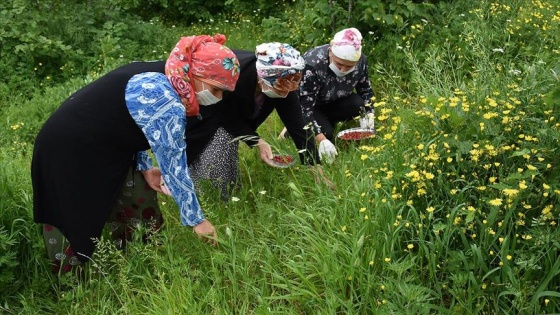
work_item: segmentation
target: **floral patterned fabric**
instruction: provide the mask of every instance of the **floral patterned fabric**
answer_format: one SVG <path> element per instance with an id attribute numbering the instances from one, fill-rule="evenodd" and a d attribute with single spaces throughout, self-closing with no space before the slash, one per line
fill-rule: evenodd
<path id="1" fill-rule="evenodd" d="M 303 56 L 306 62 L 306 67 L 303 72 L 303 76 L 299 91 L 300 99 L 306 121 L 312 125 L 316 134 L 321 133 L 321 129 L 313 115 L 314 107 L 323 105 L 350 96 L 355 88 L 357 93 L 364 101 L 364 105 L 371 102 L 371 99 L 374 95 L 368 75 L 368 66 L 366 57 L 363 54 L 356 64 L 354 71 L 342 77 L 337 77 L 329 67 L 330 60 L 328 54 L 329 45 L 327 44 L 312 49 L 306 52 Z"/>
<path id="2" fill-rule="evenodd" d="M 239 74 L 239 63 L 235 55 L 230 49 L 223 45 L 227 39 L 224 35 L 218 34 L 213 37 L 206 35 L 182 37 L 171 52 L 165 66 L 165 72 L 175 91 L 179 94 L 181 101 L 185 106 L 187 110 L 187 116 L 195 116 L 199 114 L 199 105 L 197 99 L 193 90 L 191 80 L 195 77 L 200 80 L 213 85 L 223 90 L 233 91 Z"/>
<path id="3" fill-rule="evenodd" d="M 121 192 L 107 219 L 106 225 L 117 248 L 122 249 L 126 247 L 127 242 L 132 240 L 132 232 L 141 225 L 144 227 L 148 235 L 143 235 L 144 238 L 160 229 L 163 224 L 164 220 L 158 203 L 157 194 L 149 185 L 141 173 L 131 168 L 128 174 Z"/>
<path id="4" fill-rule="evenodd" d="M 203 187 L 209 182 L 221 195 L 223 201 L 229 200 L 230 192 L 241 185 L 238 164 L 238 142 L 234 140 L 233 135 L 229 134 L 224 128 L 219 127 L 213 137 L 205 147 L 196 160 L 192 162 L 189 168 L 193 181 L 198 192 L 204 192 Z"/>
<path id="5" fill-rule="evenodd" d="M 276 79 L 297 73 L 304 69 L 305 61 L 301 56 L 299 51 L 295 49 L 290 45 L 276 42 L 259 44 L 256 48 L 255 54 L 257 58 L 256 67 L 258 77 L 264 81 L 269 87 L 275 87 Z"/>
<path id="6" fill-rule="evenodd" d="M 131 170 L 128 174 L 122 191 L 116 203 L 109 214 L 107 221 L 107 226 L 110 232 L 110 236 L 117 248 L 122 249 L 126 248 L 126 243 L 132 239 L 133 230 L 141 224 L 146 228 L 147 235 L 143 235 L 143 239 L 160 229 L 164 220 L 157 201 L 156 192 L 151 189 L 140 172 L 135 171 Z M 61 231 L 57 228 L 49 224 L 43 224 L 43 236 L 46 247 L 48 257 L 52 264 L 52 272 L 56 274 L 63 274 L 72 271 L 82 265 L 76 253 Z"/>
<path id="7" fill-rule="evenodd" d="M 126 104 L 131 115 L 146 137 L 161 170 L 163 178 L 179 208 L 182 225 L 194 226 L 200 224 L 205 218 L 200 207 L 187 166 L 186 145 L 184 138 L 186 123 L 186 118 L 184 106 L 164 74 L 152 72 L 148 72 L 135 75 L 130 79 L 125 91 L 126 99 Z M 140 154 L 140 158 L 147 158 L 147 154 Z M 139 163 L 143 165 L 149 164 L 146 160 Z"/>

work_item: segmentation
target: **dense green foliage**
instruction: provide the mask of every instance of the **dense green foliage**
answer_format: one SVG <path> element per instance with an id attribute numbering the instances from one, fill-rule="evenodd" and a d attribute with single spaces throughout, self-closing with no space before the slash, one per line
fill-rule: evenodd
<path id="1" fill-rule="evenodd" d="M 216 21 L 262 25 L 262 31 L 258 33 L 262 39 L 288 42 L 304 49 L 326 41 L 337 29 L 349 24 L 360 27 L 365 34 L 377 32 L 377 39 L 380 34 L 394 32 L 407 23 L 418 21 L 426 16 L 429 5 L 425 2 L 376 0 L 358 1 L 280 1 L 272 2 L 263 0 L 253 1 L 231 0 L 227 1 L 207 0 L 172 1 L 166 0 L 97 0 L 93 1 L 57 0 L 46 1 L 24 0 L 8 0 L 0 4 L 0 59 L 0 70 L 7 80 L 0 82 L 0 95 L 7 95 L 11 91 L 28 97 L 48 86 L 60 83 L 75 76 L 98 72 L 129 60 L 165 58 L 169 49 L 184 29 L 196 23 L 202 25 L 211 25 Z M 213 30 L 228 33 L 229 28 Z"/>
<path id="2" fill-rule="evenodd" d="M 342 1 L 332 0 L 271 2 L 265 1 L 203 1 L 133 0 L 49 1 L 13 0 L 0 3 L 0 68 L 5 78 L 0 84 L 0 312 L 11 314 L 136 314 L 140 313 L 289 314 L 547 314 L 560 313 L 560 204 L 559 143 L 560 125 L 560 5 L 536 0 L 484 1 Z M 362 30 L 376 96 L 377 137 L 356 143 L 338 142 L 339 158 L 324 170 L 337 186 L 334 192 L 314 182 L 305 166 L 281 170 L 268 168 L 248 149 L 241 150 L 242 189 L 226 204 L 206 188 L 200 196 L 205 212 L 220 232 L 220 246 L 216 250 L 197 240 L 190 229 L 180 226 L 172 199 L 161 198 L 167 225 L 146 244 L 136 241 L 122 253 L 103 238 L 83 282 L 70 275 L 58 279 L 50 274 L 38 226 L 33 221 L 29 166 L 34 138 L 45 119 L 72 92 L 120 64 L 136 60 L 163 59 L 181 34 L 226 33 L 231 48 L 253 49 L 260 41 L 287 41 L 302 51 L 328 41 L 337 29 L 354 25 Z M 274 140 L 282 126 L 274 116 L 259 133 L 281 151 L 294 152 L 291 143 Z"/>

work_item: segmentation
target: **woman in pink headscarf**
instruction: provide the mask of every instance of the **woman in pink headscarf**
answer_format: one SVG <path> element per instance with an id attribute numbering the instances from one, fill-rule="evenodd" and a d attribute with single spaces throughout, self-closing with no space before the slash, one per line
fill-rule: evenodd
<path id="1" fill-rule="evenodd" d="M 156 230 L 162 222 L 161 213 L 149 206 L 153 201 L 139 196 L 133 205 L 117 200 L 123 186 L 142 185 L 146 188 L 172 195 L 179 208 L 181 223 L 192 227 L 197 235 L 215 244 L 217 236 L 214 226 L 206 219 L 198 202 L 188 170 L 184 136 L 187 116 L 197 115 L 201 106 L 214 104 L 220 100 L 224 90 L 233 90 L 239 75 L 239 64 L 233 52 L 224 46 L 225 36 L 201 36 L 182 37 L 166 62 L 135 62 L 113 70 L 70 96 L 46 122 L 36 138 L 32 163 L 32 178 L 34 194 L 34 221 L 43 224 L 43 233 L 48 255 L 53 262 L 54 272 L 64 272 L 90 259 L 95 247 L 94 240 L 99 238 L 106 222 L 114 237 L 121 237 L 120 231 L 129 232 L 128 228 L 141 222 L 152 222 Z M 160 168 L 151 167 L 147 152 L 150 148 Z M 143 176 L 132 176 L 126 181 L 127 174 L 134 174 L 134 167 L 141 171 Z"/>
<path id="2" fill-rule="evenodd" d="M 306 121 L 312 125 L 316 141 L 319 145 L 319 154 L 323 160 L 332 161 L 338 152 L 333 144 L 334 138 L 333 130 L 336 123 L 351 120 L 355 117 L 362 116 L 360 123 L 361 127 L 374 129 L 372 98 L 374 94 L 369 79 L 367 58 L 362 54 L 362 34 L 355 28 L 347 28 L 336 33 L 330 43 L 310 49 L 303 56 L 306 62 L 306 67 L 303 71 L 302 81 L 299 92 L 299 96 Z"/>

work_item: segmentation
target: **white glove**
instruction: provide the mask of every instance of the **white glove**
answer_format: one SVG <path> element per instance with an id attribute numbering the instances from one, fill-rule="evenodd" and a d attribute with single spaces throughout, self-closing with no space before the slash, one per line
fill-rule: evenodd
<path id="1" fill-rule="evenodd" d="M 327 139 L 324 139 L 326 140 L 322 140 L 319 144 L 319 148 L 318 149 L 320 158 L 326 162 L 326 163 L 331 164 L 333 163 L 337 154 L 338 154 L 336 149 L 333 143 Z"/>
<path id="2" fill-rule="evenodd" d="M 375 117 L 374 113 L 370 113 L 372 112 L 365 114 L 364 116 L 359 119 L 360 125 L 361 128 L 374 129 L 375 127 Z"/>

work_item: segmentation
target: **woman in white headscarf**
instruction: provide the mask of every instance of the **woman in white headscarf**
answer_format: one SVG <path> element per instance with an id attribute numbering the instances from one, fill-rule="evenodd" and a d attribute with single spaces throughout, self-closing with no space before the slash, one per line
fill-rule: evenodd
<path id="1" fill-rule="evenodd" d="M 240 64 L 240 77 L 233 92 L 225 93 L 222 100 L 213 107 L 201 107 L 201 119 L 190 118 L 185 136 L 190 147 L 187 148 L 191 173 L 195 183 L 204 180 L 210 180 L 222 193 L 222 197 L 227 198 L 229 190 L 238 183 L 238 139 L 252 148 L 258 147 L 260 159 L 269 165 L 273 165 L 273 155 L 270 145 L 257 133 L 257 129 L 275 109 L 278 115 L 292 136 L 295 145 L 299 151 L 301 163 L 309 166 L 317 181 L 322 182 L 333 188 L 333 184 L 323 175 L 317 148 L 314 142 L 312 130 L 306 126 L 297 92 L 305 63 L 299 52 L 288 44 L 274 42 L 258 45 L 255 52 L 239 50 L 234 50 Z"/>
<path id="2" fill-rule="evenodd" d="M 310 49 L 303 56 L 306 62 L 299 93 L 300 100 L 306 121 L 312 125 L 316 140 L 319 145 L 319 153 L 322 158 L 328 157 L 333 158 L 337 155 L 337 151 L 332 141 L 334 141 L 333 128 L 336 123 L 350 120 L 358 116 L 362 116 L 360 123 L 362 127 L 373 128 L 373 103 L 372 99 L 374 95 L 368 75 L 368 65 L 366 57 L 362 53 L 362 35 L 356 28 L 348 28 L 336 33 L 330 43 Z"/>

